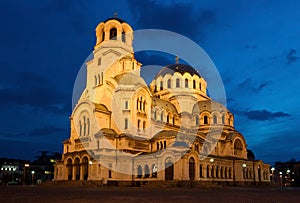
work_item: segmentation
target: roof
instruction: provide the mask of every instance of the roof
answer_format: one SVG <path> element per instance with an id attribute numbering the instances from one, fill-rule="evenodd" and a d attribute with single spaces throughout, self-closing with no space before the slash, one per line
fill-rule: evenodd
<path id="1" fill-rule="evenodd" d="M 204 111 L 208 111 L 211 112 L 215 111 L 222 112 L 229 112 L 227 108 L 223 105 L 219 103 L 212 100 L 207 100 L 203 101 L 199 101 L 194 105 L 193 109 L 193 113 L 200 113 Z"/>
<path id="2" fill-rule="evenodd" d="M 114 80 L 120 85 L 136 85 L 147 86 L 146 81 L 145 83 L 144 79 L 139 76 L 132 73 L 124 73 L 120 74 L 114 77 Z"/>
<path id="3" fill-rule="evenodd" d="M 155 107 L 157 106 L 158 107 L 162 108 L 168 112 L 172 112 L 177 114 L 178 113 L 176 107 L 170 102 L 156 97 L 152 97 L 152 106 Z"/>
<path id="4" fill-rule="evenodd" d="M 191 74 L 192 76 L 194 75 L 198 75 L 196 76 L 201 77 L 197 70 L 195 70 L 192 66 L 185 64 L 171 64 L 164 67 L 160 70 L 156 76 L 156 78 L 160 76 L 163 76 L 167 74 L 174 74 L 174 72 L 178 72 L 183 75 L 183 74 L 187 72 Z"/>
<path id="5" fill-rule="evenodd" d="M 123 19 L 115 17 L 112 17 L 107 19 L 103 22 L 105 23 L 109 21 L 110 20 L 116 20 L 121 23 L 122 23 L 126 22 L 125 23 L 127 22 L 123 20 Z"/>

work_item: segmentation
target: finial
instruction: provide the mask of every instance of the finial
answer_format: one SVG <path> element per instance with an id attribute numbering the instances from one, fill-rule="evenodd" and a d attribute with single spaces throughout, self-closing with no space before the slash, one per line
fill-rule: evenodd
<path id="1" fill-rule="evenodd" d="M 180 63 L 179 62 L 179 57 L 177 56 L 176 55 L 175 60 L 176 64 Z"/>
<path id="2" fill-rule="evenodd" d="M 114 12 L 114 18 L 117 18 L 117 12 Z"/>

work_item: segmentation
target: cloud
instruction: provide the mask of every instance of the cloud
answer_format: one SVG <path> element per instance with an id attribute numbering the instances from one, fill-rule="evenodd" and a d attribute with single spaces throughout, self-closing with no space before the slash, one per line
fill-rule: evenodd
<path id="1" fill-rule="evenodd" d="M 252 79 L 248 78 L 246 79 L 240 83 L 238 84 L 238 88 L 245 90 L 249 90 L 253 92 L 254 93 L 258 93 L 262 91 L 264 89 L 271 84 L 271 81 L 264 81 L 257 85 L 252 84 L 254 83 Z"/>
<path id="2" fill-rule="evenodd" d="M 296 51 L 295 49 L 290 49 L 290 50 L 286 57 L 287 59 L 287 64 L 290 64 L 295 62 L 299 60 L 300 58 L 300 57 L 296 56 L 295 57 Z"/>
<path id="3" fill-rule="evenodd" d="M 290 114 L 289 114 L 282 112 L 272 112 L 262 109 L 264 110 L 252 110 L 245 112 L 244 111 L 244 115 L 246 115 L 248 119 L 253 120 L 265 121 L 268 120 L 270 121 L 275 119 L 277 118 L 290 117 Z"/>
<path id="4" fill-rule="evenodd" d="M 43 76 L 33 72 L 27 71 L 29 72 L 18 73 L 15 77 L 10 83 L 6 83 L 0 90 L 1 99 L 0 103 L 3 107 L 15 105 L 23 106 L 26 105 L 36 108 L 50 111 L 54 113 L 68 113 L 68 105 L 67 103 L 68 99 L 66 95 L 60 90 L 62 89 L 57 88 L 55 84 L 47 78 Z"/>
<path id="5" fill-rule="evenodd" d="M 160 5 L 156 2 L 150 0 L 140 1 L 136 0 L 127 1 L 131 10 L 133 16 L 136 20 L 136 23 L 142 28 L 163 29 L 173 31 L 185 35 L 189 37 L 199 37 L 199 39 L 203 39 L 208 26 L 213 25 L 216 21 L 216 16 L 213 11 L 208 9 L 196 10 L 194 6 L 190 3 L 176 3 L 165 5 L 160 4 Z"/>

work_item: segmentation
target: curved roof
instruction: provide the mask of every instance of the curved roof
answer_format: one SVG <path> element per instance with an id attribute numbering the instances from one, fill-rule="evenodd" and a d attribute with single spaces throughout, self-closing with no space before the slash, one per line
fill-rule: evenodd
<path id="1" fill-rule="evenodd" d="M 120 74 L 114 77 L 115 81 L 120 85 L 136 85 L 147 86 L 147 85 L 143 78 L 139 76 L 132 73 L 123 73 L 121 74 Z"/>
<path id="2" fill-rule="evenodd" d="M 191 74 L 192 76 L 194 75 L 198 75 L 196 76 L 201 77 L 197 70 L 195 70 L 192 66 L 184 64 L 171 64 L 164 67 L 160 70 L 156 76 L 156 78 L 160 76 L 162 76 L 162 77 L 167 74 L 175 74 L 173 73 L 178 72 L 183 75 L 183 74 L 187 72 Z"/>
<path id="3" fill-rule="evenodd" d="M 122 23 L 126 22 L 125 23 L 127 22 L 123 20 L 123 19 L 115 17 L 112 17 L 107 19 L 103 22 L 105 23 L 109 21 L 110 20 L 116 20 L 121 23 Z"/>
<path id="4" fill-rule="evenodd" d="M 223 105 L 219 103 L 212 100 L 207 100 L 203 101 L 199 101 L 194 105 L 192 113 L 199 113 L 204 111 L 208 111 L 210 112 L 214 111 L 223 112 L 229 112 L 229 110 Z"/>
<path id="5" fill-rule="evenodd" d="M 176 114 L 178 114 L 178 112 L 176 108 L 171 102 L 155 97 L 153 97 L 152 100 L 152 107 L 153 107 L 157 106 L 162 108 L 166 110 L 168 112 L 170 111 Z"/>

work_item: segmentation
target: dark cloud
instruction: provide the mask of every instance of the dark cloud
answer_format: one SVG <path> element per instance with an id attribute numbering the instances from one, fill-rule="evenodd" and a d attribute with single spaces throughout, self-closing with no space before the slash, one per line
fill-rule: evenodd
<path id="1" fill-rule="evenodd" d="M 238 85 L 239 88 L 245 90 L 249 90 L 254 93 L 258 93 L 262 91 L 264 89 L 269 85 L 271 84 L 271 81 L 264 81 L 257 85 L 253 84 L 254 83 L 252 79 L 248 78 L 246 79 L 240 83 Z"/>
<path id="2" fill-rule="evenodd" d="M 4 87 L 0 89 L 0 93 L 1 97 L 0 103 L 6 108 L 6 106 L 20 105 L 21 106 L 26 105 L 41 109 L 48 110 L 55 113 L 66 113 L 69 105 L 71 105 L 67 103 L 68 99 L 67 96 L 62 91 L 62 90 L 55 85 L 54 82 L 43 76 L 34 72 L 29 71 L 17 74 L 13 80 L 9 83 L 4 84 Z"/>
<path id="3" fill-rule="evenodd" d="M 287 64 L 290 64 L 295 62 L 299 60 L 300 58 L 300 57 L 296 56 L 295 57 L 296 51 L 295 49 L 291 49 L 287 55 L 286 57 L 287 61 Z"/>
<path id="4" fill-rule="evenodd" d="M 290 115 L 286 113 L 282 112 L 272 112 L 265 110 L 251 110 L 244 113 L 244 115 L 246 115 L 248 119 L 253 120 L 265 121 L 268 120 L 270 121 L 275 119 L 278 118 L 289 117 Z"/>
<path id="5" fill-rule="evenodd" d="M 168 5 L 163 5 L 153 1 L 149 0 L 142 1 L 136 0 L 128 1 L 133 17 L 136 19 L 138 25 L 142 28 L 162 29 L 167 30 L 173 31 L 187 36 L 193 38 L 197 41 L 197 38 L 202 40 L 205 36 L 208 26 L 213 25 L 216 21 L 216 16 L 213 11 L 208 9 L 198 10 L 195 9 L 192 4 L 188 3 L 175 3 Z"/>

